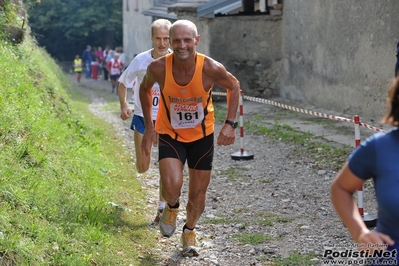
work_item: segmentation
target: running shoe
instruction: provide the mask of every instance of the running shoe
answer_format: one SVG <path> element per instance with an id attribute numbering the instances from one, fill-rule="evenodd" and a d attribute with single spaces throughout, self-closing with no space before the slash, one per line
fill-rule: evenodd
<path id="1" fill-rule="evenodd" d="M 154 228 L 159 225 L 160 218 L 162 214 L 164 209 L 163 208 L 159 208 L 157 211 L 156 217 L 155 218 L 151 223 L 149 226 L 152 228 Z"/>
<path id="2" fill-rule="evenodd" d="M 163 236 L 170 237 L 172 236 L 176 229 L 176 223 L 177 217 L 179 210 L 178 208 L 169 208 L 169 207 L 168 203 L 166 205 L 163 212 L 159 222 L 160 231 Z"/>
<path id="3" fill-rule="evenodd" d="M 196 249 L 196 235 L 194 231 L 192 231 L 188 234 L 182 232 L 181 238 L 181 242 L 183 247 L 182 254 L 182 256 L 187 257 L 199 256 L 199 254 L 197 250 Z"/>

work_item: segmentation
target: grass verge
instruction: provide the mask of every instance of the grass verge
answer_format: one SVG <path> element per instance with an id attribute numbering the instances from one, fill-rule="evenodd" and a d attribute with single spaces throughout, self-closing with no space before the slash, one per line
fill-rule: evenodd
<path id="1" fill-rule="evenodd" d="M 17 46 L 4 42 L 0 42 L 2 69 L 0 73 L 0 85 L 2 92 L 0 99 L 0 193 L 0 265 L 156 265 L 156 259 L 148 252 L 156 243 L 155 230 L 148 230 L 145 212 L 145 193 L 142 189 L 141 183 L 134 178 L 135 171 L 129 155 L 108 124 L 87 112 L 88 100 L 81 95 L 76 94 L 63 73 L 45 51 L 37 47 L 33 41 L 28 39 L 21 45 Z"/>

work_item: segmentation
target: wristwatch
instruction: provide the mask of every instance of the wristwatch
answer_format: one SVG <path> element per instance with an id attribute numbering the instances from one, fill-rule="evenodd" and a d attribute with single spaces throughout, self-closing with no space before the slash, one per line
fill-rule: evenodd
<path id="1" fill-rule="evenodd" d="M 225 123 L 230 125 L 231 126 L 235 129 L 237 128 L 238 124 L 238 122 L 236 122 L 229 120 L 225 120 Z"/>

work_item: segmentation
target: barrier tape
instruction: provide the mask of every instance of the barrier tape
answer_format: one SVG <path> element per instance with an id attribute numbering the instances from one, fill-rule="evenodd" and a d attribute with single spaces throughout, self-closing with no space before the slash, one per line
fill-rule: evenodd
<path id="1" fill-rule="evenodd" d="M 386 132 L 386 131 L 380 128 L 375 127 L 361 122 L 359 122 L 359 126 L 362 126 L 371 130 L 378 132 Z"/>
<path id="2" fill-rule="evenodd" d="M 265 99 L 255 97 L 251 96 L 245 96 L 244 94 L 243 98 L 250 101 L 254 102 L 267 104 L 276 106 L 282 108 L 306 114 L 334 120 L 352 123 L 355 123 L 354 119 L 351 119 L 339 116 L 331 115 L 313 111 L 311 111 L 300 108 L 295 107 Z M 385 132 L 384 130 L 367 124 L 365 123 L 359 122 L 359 126 L 361 126 L 374 131 L 379 132 Z M 212 92 L 212 95 L 222 96 L 226 96 L 228 94 L 224 92 Z"/>

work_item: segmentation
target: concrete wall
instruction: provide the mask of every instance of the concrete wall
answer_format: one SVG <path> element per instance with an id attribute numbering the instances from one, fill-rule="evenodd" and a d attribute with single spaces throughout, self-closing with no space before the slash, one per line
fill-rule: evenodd
<path id="1" fill-rule="evenodd" d="M 280 90 L 281 96 L 302 102 L 307 102 L 320 107 L 353 115 L 357 114 L 366 118 L 379 120 L 385 111 L 384 106 L 387 89 L 391 80 L 394 76 L 395 52 L 399 34 L 399 17 L 396 13 L 399 9 L 399 1 L 381 0 L 355 0 L 321 1 L 285 0 L 284 4 L 283 25 L 283 37 L 284 73 Z"/>
<path id="2" fill-rule="evenodd" d="M 130 0 L 128 1 L 123 1 L 123 42 L 124 52 L 126 56 L 127 62 L 130 63 L 134 56 L 134 55 L 147 50 L 152 47 L 151 36 L 151 31 L 150 29 L 152 21 L 151 17 L 140 14 L 145 10 L 151 8 L 151 0 Z"/>

